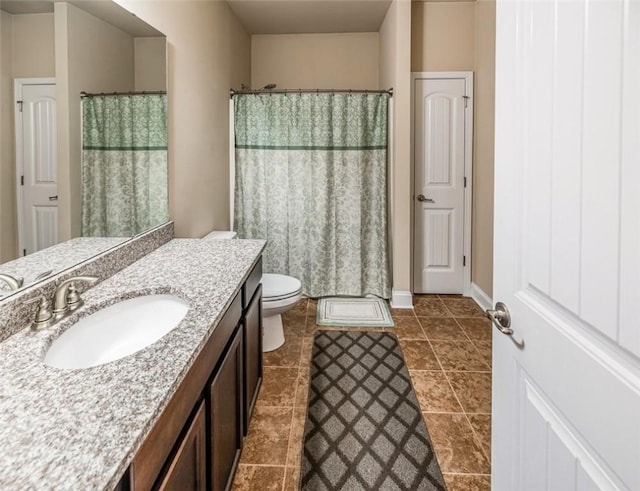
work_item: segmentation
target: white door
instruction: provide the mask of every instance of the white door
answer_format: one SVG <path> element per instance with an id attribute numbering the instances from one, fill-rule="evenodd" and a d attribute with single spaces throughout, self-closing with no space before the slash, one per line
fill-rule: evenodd
<path id="1" fill-rule="evenodd" d="M 464 268 L 466 261 L 464 249 L 465 215 L 465 138 L 466 96 L 470 89 L 465 78 L 435 79 L 424 79 L 416 78 L 414 82 L 414 157 L 415 174 L 414 288 L 414 293 L 464 293 Z"/>
<path id="2" fill-rule="evenodd" d="M 19 223 L 19 231 L 21 254 L 26 255 L 56 244 L 58 219 L 57 193 L 56 136 L 56 88 L 54 84 L 22 84 L 19 88 L 22 94 L 15 94 L 21 101 L 21 112 L 17 120 L 17 141 L 20 148 L 18 155 L 19 180 L 20 178 L 18 195 L 23 201 L 17 205 L 21 208 Z"/>
<path id="3" fill-rule="evenodd" d="M 508 337 L 494 328 L 492 482 L 494 491 L 547 490 L 640 489 L 640 229 L 640 2 L 619 0 L 551 1 L 497 0 L 494 300 L 504 302 L 510 311 L 514 334 Z"/>

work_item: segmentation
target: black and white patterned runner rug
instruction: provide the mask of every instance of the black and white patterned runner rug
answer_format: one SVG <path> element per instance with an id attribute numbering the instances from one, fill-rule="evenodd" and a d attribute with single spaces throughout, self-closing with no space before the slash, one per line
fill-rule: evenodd
<path id="1" fill-rule="evenodd" d="M 397 341 L 394 335 L 385 332 L 319 331 L 315 335 L 311 368 L 311 377 L 300 484 L 302 491 L 335 490 L 447 490 Z"/>

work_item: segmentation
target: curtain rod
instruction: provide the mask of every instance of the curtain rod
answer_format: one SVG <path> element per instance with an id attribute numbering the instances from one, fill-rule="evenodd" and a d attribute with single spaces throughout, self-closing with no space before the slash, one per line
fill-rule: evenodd
<path id="1" fill-rule="evenodd" d="M 166 95 L 166 91 L 142 91 L 136 92 L 132 91 L 128 92 L 122 92 L 100 93 L 88 93 L 83 91 L 81 93 L 81 97 L 87 97 L 108 96 L 131 95 Z"/>
<path id="2" fill-rule="evenodd" d="M 238 90 L 230 89 L 230 97 L 239 94 L 253 94 L 257 95 L 278 93 L 276 94 L 299 93 L 344 93 L 349 94 L 354 93 L 377 94 L 388 94 L 389 96 L 393 96 L 393 88 L 385 90 L 352 89 L 284 89 L 262 90 Z"/>

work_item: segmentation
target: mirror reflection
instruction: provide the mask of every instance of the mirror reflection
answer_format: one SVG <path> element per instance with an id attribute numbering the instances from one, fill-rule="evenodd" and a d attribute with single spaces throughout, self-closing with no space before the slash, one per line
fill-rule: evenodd
<path id="1" fill-rule="evenodd" d="M 113 2 L 104 0 L 62 2 L 21 0 L 11 1 L 1 0 L 1 68 L 0 96 L 3 109 L 0 124 L 0 298 L 91 257 L 167 220 L 166 38 L 158 31 Z"/>

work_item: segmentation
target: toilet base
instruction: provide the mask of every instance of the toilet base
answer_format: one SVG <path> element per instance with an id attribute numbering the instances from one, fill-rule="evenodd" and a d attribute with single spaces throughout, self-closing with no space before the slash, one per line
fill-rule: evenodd
<path id="1" fill-rule="evenodd" d="M 283 328 L 282 318 L 280 314 L 268 317 L 263 317 L 263 352 L 270 352 L 280 347 L 284 344 L 285 340 Z"/>

